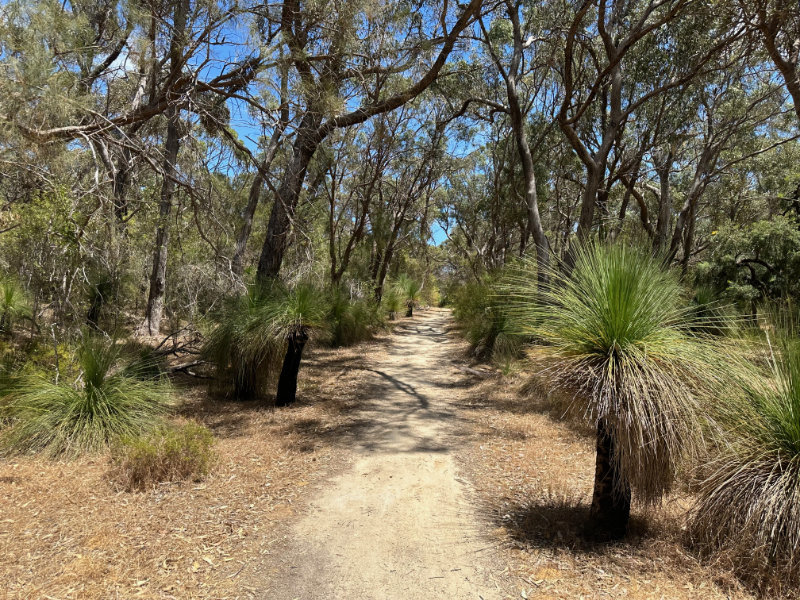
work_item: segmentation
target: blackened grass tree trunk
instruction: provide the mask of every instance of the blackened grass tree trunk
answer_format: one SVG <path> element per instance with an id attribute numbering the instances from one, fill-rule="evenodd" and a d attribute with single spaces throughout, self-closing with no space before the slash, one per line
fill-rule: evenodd
<path id="1" fill-rule="evenodd" d="M 148 300 L 142 332 L 148 335 L 158 335 L 163 314 L 166 288 L 166 274 L 169 233 L 169 219 L 171 212 L 177 172 L 176 166 L 180 142 L 180 110 L 173 100 L 166 110 L 167 130 L 163 166 L 163 179 L 159 207 L 158 223 L 152 262 Z M 186 42 L 186 25 L 189 8 L 189 0 L 181 0 L 175 4 L 170 52 L 170 79 L 177 79 L 182 68 L 183 47 Z"/>
<path id="2" fill-rule="evenodd" d="M 589 520 L 587 524 L 587 533 L 598 541 L 620 539 L 627 533 L 631 504 L 631 488 L 629 483 L 623 478 L 614 455 L 616 450 L 613 432 L 605 419 L 600 419 L 597 424 L 596 445 L 596 461 L 594 487 Z"/>
<path id="3" fill-rule="evenodd" d="M 302 329 L 290 334 L 287 339 L 287 349 L 280 374 L 277 389 L 275 404 L 278 407 L 284 407 L 290 405 L 295 402 L 296 396 L 298 376 L 303 352 L 305 346 L 309 338 L 308 333 Z"/>
<path id="4" fill-rule="evenodd" d="M 327 99 L 311 94 L 338 94 L 344 79 L 359 79 L 377 77 L 379 89 L 388 79 L 387 75 L 407 69 L 377 65 L 366 70 L 350 69 L 344 64 L 347 25 L 341 25 L 336 29 L 326 58 L 312 68 L 308 53 L 309 27 L 298 0 L 289 0 L 283 4 L 281 16 L 282 31 L 290 49 L 292 62 L 299 74 L 306 92 L 306 111 L 298 126 L 290 160 L 277 191 L 267 227 L 267 232 L 258 264 L 257 280 L 264 283 L 277 278 L 288 246 L 291 226 L 308 166 L 319 145 L 333 130 L 359 124 L 374 116 L 392 111 L 417 97 L 431 85 L 439 75 L 463 30 L 473 22 L 483 4 L 483 0 L 471 0 L 462 10 L 457 20 L 450 29 L 441 31 L 442 46 L 431 66 L 417 82 L 396 94 L 380 99 L 378 90 L 371 89 L 364 104 L 352 112 L 329 116 L 326 109 Z M 442 14 L 439 21 L 445 28 L 446 14 Z M 443 11 L 449 6 L 445 3 Z"/>

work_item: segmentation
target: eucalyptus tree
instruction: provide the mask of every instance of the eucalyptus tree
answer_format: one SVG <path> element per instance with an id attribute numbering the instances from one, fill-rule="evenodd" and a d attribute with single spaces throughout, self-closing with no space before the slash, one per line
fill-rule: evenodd
<path id="1" fill-rule="evenodd" d="M 710 6 L 690 0 L 644 1 L 631 2 L 596 0 L 583 0 L 568 16 L 564 37 L 561 86 L 562 99 L 557 123 L 584 166 L 585 182 L 577 226 L 577 237 L 586 238 L 594 225 L 599 192 L 607 193 L 615 178 L 614 170 L 629 171 L 620 144 L 630 119 L 648 103 L 691 82 L 698 75 L 719 66 L 707 64 L 741 35 L 741 28 L 727 28 Z"/>
<path id="2" fill-rule="evenodd" d="M 527 240 L 528 235 L 533 236 L 540 268 L 539 277 L 544 278 L 548 270 L 550 249 L 540 213 L 534 159 L 527 129 L 529 114 L 533 106 L 545 102 L 540 96 L 545 95 L 546 80 L 548 73 L 549 58 L 553 50 L 543 32 L 530 30 L 541 17 L 536 9 L 521 0 L 506 0 L 503 4 L 506 19 L 495 21 L 490 32 L 481 19 L 482 42 L 505 86 L 505 101 L 501 104 L 492 103 L 492 107 L 508 115 L 523 175 L 524 184 L 524 199 L 527 212 L 527 227 L 523 239 Z M 545 138 L 541 131 L 534 131 L 535 141 L 539 146 Z M 526 49 L 534 57 L 525 57 Z"/>
<path id="3" fill-rule="evenodd" d="M 321 142 L 335 130 L 360 124 L 374 116 L 394 110 L 416 97 L 439 77 L 462 32 L 473 22 L 482 5 L 482 0 L 472 0 L 462 7 L 445 3 L 415 2 L 411 11 L 405 3 L 389 3 L 379 6 L 367 1 L 329 3 L 325 2 L 290 0 L 283 3 L 278 14 L 268 11 L 260 18 L 279 22 L 301 100 L 294 118 L 296 124 L 291 155 L 276 193 L 258 265 L 257 278 L 262 281 L 277 277 L 287 248 L 292 221 L 308 166 Z M 422 13 L 430 14 L 431 18 L 421 18 Z"/>
<path id="4" fill-rule="evenodd" d="M 792 0 L 761 0 L 749 1 L 739 0 L 738 4 L 745 22 L 756 34 L 762 43 L 768 55 L 783 79 L 786 87 L 793 101 L 795 113 L 800 121 L 800 7 Z"/>

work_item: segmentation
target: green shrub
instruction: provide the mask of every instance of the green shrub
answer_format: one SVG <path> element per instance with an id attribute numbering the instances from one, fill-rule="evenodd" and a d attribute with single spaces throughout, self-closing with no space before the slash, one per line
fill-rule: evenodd
<path id="1" fill-rule="evenodd" d="M 51 456 L 71 455 L 100 450 L 121 436 L 141 434 L 157 424 L 171 402 L 171 388 L 164 379 L 142 380 L 126 374 L 119 358 L 120 348 L 118 344 L 101 338 L 86 337 L 77 352 L 80 375 L 75 383 L 55 383 L 39 374 L 21 375 L 13 382 L 11 392 L 2 400 L 2 412 L 11 424 L 0 436 L 0 442 L 5 452 L 43 452 Z"/>
<path id="2" fill-rule="evenodd" d="M 190 422 L 180 425 L 164 425 L 144 435 L 122 438 L 112 449 L 112 478 L 127 490 L 146 490 L 162 482 L 174 482 L 186 480 L 199 481 L 209 473 L 215 456 L 213 451 L 214 437 L 206 427 Z"/>
<path id="3" fill-rule="evenodd" d="M 471 352 L 478 358 L 489 359 L 507 368 L 511 361 L 521 357 L 525 338 L 517 333 L 511 322 L 503 305 L 503 298 L 499 298 L 490 280 L 483 280 L 479 282 L 469 282 L 451 294 L 454 317 L 470 347 Z"/>
<path id="4" fill-rule="evenodd" d="M 363 299 L 351 300 L 344 291 L 337 289 L 331 292 L 328 316 L 328 328 L 330 332 L 330 343 L 334 346 L 349 346 L 372 338 L 375 331 L 383 324 L 378 308 L 375 304 Z"/>

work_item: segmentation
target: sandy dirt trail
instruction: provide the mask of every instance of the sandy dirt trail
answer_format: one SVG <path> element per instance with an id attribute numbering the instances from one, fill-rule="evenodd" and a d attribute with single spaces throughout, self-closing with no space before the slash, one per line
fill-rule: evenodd
<path id="1" fill-rule="evenodd" d="M 398 326 L 385 357 L 375 362 L 369 375 L 370 399 L 345 435 L 353 455 L 350 469 L 324 484 L 288 537 L 289 545 L 262 574 L 265 583 L 262 597 L 278 599 L 472 599 L 491 599 L 503 597 L 492 574 L 502 569 L 469 500 L 469 486 L 458 478 L 454 455 L 458 442 L 458 421 L 449 401 L 463 377 L 452 366 L 457 344 L 445 331 L 452 321 L 448 311 L 429 310 Z"/>

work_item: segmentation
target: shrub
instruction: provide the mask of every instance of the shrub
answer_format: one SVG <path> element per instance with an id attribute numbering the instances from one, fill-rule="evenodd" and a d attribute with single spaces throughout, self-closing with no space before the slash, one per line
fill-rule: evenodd
<path id="1" fill-rule="evenodd" d="M 490 280 L 467 283 L 452 294 L 454 317 L 470 345 L 471 352 L 477 357 L 484 359 L 490 359 L 497 363 L 506 365 L 512 360 L 521 356 L 525 338 L 517 333 L 503 305 L 503 299 L 498 297 Z"/>
<path id="2" fill-rule="evenodd" d="M 365 300 L 351 300 L 347 294 L 338 288 L 331 293 L 328 316 L 328 328 L 330 332 L 330 343 L 334 346 L 348 346 L 371 338 L 377 328 L 382 325 L 382 320 L 379 314 L 377 306 Z"/>
<path id="3" fill-rule="evenodd" d="M 691 332 L 692 314 L 686 306 L 677 274 L 665 269 L 645 251 L 622 245 L 590 244 L 576 251 L 573 272 L 555 271 L 550 274 L 550 285 L 544 290 L 537 289 L 535 262 L 523 263 L 519 274 L 511 277 L 507 292 L 515 304 L 511 314 L 522 331 L 546 342 L 536 353 L 550 363 L 545 373 L 557 387 L 568 391 L 576 400 L 577 412 L 597 429 L 597 460 L 590 526 L 601 537 L 621 537 L 628 526 L 632 488 L 645 503 L 658 501 L 670 486 L 679 465 L 687 453 L 696 453 L 703 443 L 698 390 L 700 382 L 713 380 L 713 370 L 704 346 L 706 340 Z"/>
<path id="4" fill-rule="evenodd" d="M 188 480 L 199 481 L 209 473 L 214 459 L 214 437 L 207 428 L 198 424 L 189 422 L 181 425 L 166 425 L 144 435 L 122 438 L 112 449 L 112 478 L 126 490 L 146 490 L 162 482 L 174 482 Z"/>
<path id="5" fill-rule="evenodd" d="M 75 384 L 55 383 L 39 374 L 23 375 L 14 381 L 11 392 L 3 400 L 3 411 L 10 424 L 0 437 L 0 441 L 6 452 L 44 452 L 50 456 L 71 455 L 100 450 L 121 436 L 141 434 L 157 424 L 171 402 L 171 392 L 168 383 L 162 379 L 141 380 L 126 374 L 119 363 L 119 344 L 98 337 L 86 337 L 77 352 L 81 376 Z"/>
<path id="6" fill-rule="evenodd" d="M 800 341 L 793 336 L 782 339 L 771 350 L 766 370 L 760 365 L 749 363 L 737 369 L 738 386 L 729 386 L 727 400 L 716 404 L 717 418 L 723 426 L 724 435 L 715 452 L 699 471 L 698 500 L 690 521 L 693 538 L 705 552 L 714 552 L 731 563 L 743 578 L 759 585 L 800 586 Z M 743 395 L 730 394 L 730 389 L 742 389 Z"/>

